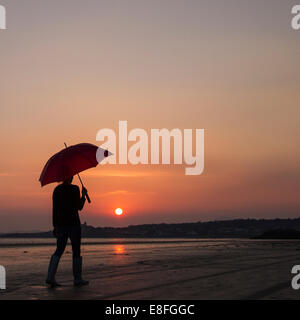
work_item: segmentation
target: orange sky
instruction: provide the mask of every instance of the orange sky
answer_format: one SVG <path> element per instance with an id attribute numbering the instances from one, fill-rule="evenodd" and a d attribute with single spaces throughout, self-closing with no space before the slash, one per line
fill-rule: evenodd
<path id="1" fill-rule="evenodd" d="M 81 142 L 96 143 L 96 134 L 100 128 L 111 128 L 117 131 L 119 120 L 128 120 L 128 129 L 175 128 L 205 128 L 205 170 L 201 176 L 184 176 L 184 166 L 142 166 L 122 165 L 99 166 L 82 175 L 93 203 L 85 207 L 82 220 L 94 225 L 109 226 L 159 222 L 192 221 L 252 217 L 296 217 L 300 207 L 298 192 L 300 185 L 299 150 L 298 145 L 300 112 L 297 104 L 300 98 L 299 33 L 290 28 L 290 11 L 293 1 L 268 0 L 264 1 L 226 1 L 226 6 L 219 1 L 168 0 L 162 1 L 105 1 L 87 0 L 83 6 L 82 1 L 70 0 L 34 1 L 0 0 L 6 7 L 8 18 L 8 30 L 0 30 L 0 95 L 1 99 L 0 138 L 1 147 L 0 170 L 0 231 L 49 229 L 51 225 L 51 195 L 55 184 L 41 188 L 38 179 L 44 164 L 51 155 L 62 149 L 64 140 L 70 145 Z M 121 218 L 112 214 L 116 207 L 122 207 L 125 213 Z"/>

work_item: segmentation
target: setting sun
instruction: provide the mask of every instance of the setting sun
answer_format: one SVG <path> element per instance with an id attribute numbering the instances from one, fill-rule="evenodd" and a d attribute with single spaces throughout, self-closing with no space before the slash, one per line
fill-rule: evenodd
<path id="1" fill-rule="evenodd" d="M 117 208 L 116 210 L 115 208 L 115 214 L 118 215 L 122 215 L 123 214 L 123 210 L 121 208 Z"/>

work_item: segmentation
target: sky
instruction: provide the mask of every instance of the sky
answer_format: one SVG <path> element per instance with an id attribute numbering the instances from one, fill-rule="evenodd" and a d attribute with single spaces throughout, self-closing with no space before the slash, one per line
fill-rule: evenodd
<path id="1" fill-rule="evenodd" d="M 300 89 L 300 32 L 291 28 L 291 9 L 295 2 L 287 0 L 203 0 L 125 0 L 50 0 L 0 0 L 7 13 L 7 30 L 0 30 L 0 101 L 1 106 L 0 129 L 0 232 L 46 230 L 51 229 L 51 196 L 56 183 L 41 187 L 38 181 L 42 168 L 50 156 L 62 149 L 64 141 L 70 145 L 82 142 L 97 144 L 96 135 L 101 128 L 111 128 L 117 132 L 119 120 L 127 120 L 129 129 L 142 128 L 148 131 L 153 128 L 205 129 L 205 166 L 203 174 L 196 176 L 184 175 L 184 165 L 111 165 L 99 166 L 83 173 L 82 177 L 93 201 L 83 209 L 81 221 L 96 226 L 125 226 L 133 224 L 170 222 L 186 222 L 241 218 L 290 218 L 299 216 L 300 202 L 299 192 L 300 184 L 299 112 Z M 123 208 L 124 214 L 118 217 L 112 213 L 117 206 Z"/>

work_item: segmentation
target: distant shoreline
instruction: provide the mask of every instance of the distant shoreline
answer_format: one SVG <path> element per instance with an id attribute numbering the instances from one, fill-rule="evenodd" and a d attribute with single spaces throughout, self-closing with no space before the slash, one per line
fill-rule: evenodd
<path id="1" fill-rule="evenodd" d="M 82 226 L 82 238 L 102 238 L 104 239 L 123 238 L 139 239 L 137 238 L 168 239 L 176 238 L 187 239 L 227 239 L 231 238 L 258 239 L 300 239 L 300 217 L 293 219 L 240 219 L 204 222 L 184 223 L 175 223 L 169 224 L 165 223 L 157 224 L 131 225 L 127 227 L 96 227 L 90 226 L 85 223 Z M 53 238 L 52 231 L 47 232 L 13 233 L 0 234 L 0 238 Z"/>
<path id="2" fill-rule="evenodd" d="M 92 238 L 82 238 L 82 245 L 88 246 L 93 245 L 116 245 L 147 244 L 171 244 L 190 243 L 192 244 L 201 242 L 202 243 L 216 241 L 222 241 L 222 239 L 203 239 L 199 238 L 198 239 L 176 238 L 172 238 L 174 239 L 168 238 L 163 239 L 161 238 L 156 241 L 152 241 L 152 239 L 147 240 L 143 240 L 142 238 L 135 238 L 138 239 L 142 239 L 142 241 L 132 241 L 124 238 L 120 238 L 118 242 L 117 238 L 113 241 L 98 241 L 85 242 L 84 240 Z M 17 248 L 28 247 L 42 247 L 53 246 L 57 243 L 54 240 L 53 242 L 27 243 L 29 242 L 21 243 L 0 243 L 0 248 L 9 248 L 13 247 L 14 248 L 19 247 Z M 22 239 L 20 238 L 2 238 L 7 240 L 14 239 Z M 223 239 L 224 240 L 234 240 L 238 241 L 239 239 Z M 104 238 L 97 238 L 99 239 L 104 240 Z M 240 239 L 241 240 L 250 240 L 248 239 Z M 36 239 L 42 239 L 42 238 L 33 238 Z M 50 238 L 43 238 L 48 240 Z"/>

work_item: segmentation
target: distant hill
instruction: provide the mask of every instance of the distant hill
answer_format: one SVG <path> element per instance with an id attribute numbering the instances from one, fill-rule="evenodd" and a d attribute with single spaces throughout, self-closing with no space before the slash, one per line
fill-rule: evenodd
<path id="1" fill-rule="evenodd" d="M 115 227 L 98 227 L 88 226 L 86 223 L 82 225 L 82 236 L 88 238 L 177 238 L 264 238 L 300 238 L 300 218 L 295 219 L 243 219 L 219 221 L 187 223 L 165 224 L 157 224 L 131 225 L 127 227 L 113 228 Z M 46 238 L 53 237 L 51 231 L 46 232 L 0 234 L 0 238 L 8 237 L 13 238 Z"/>

